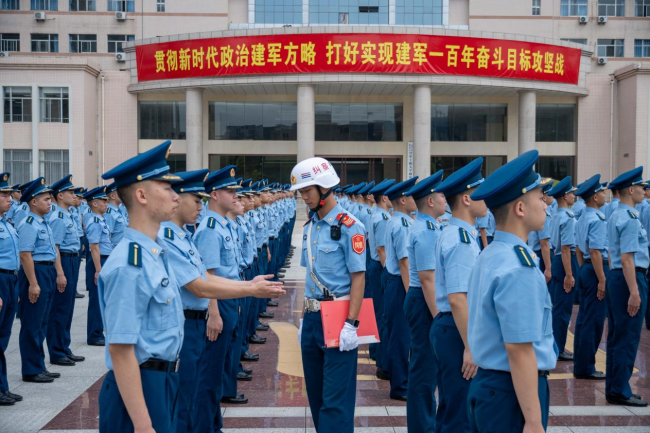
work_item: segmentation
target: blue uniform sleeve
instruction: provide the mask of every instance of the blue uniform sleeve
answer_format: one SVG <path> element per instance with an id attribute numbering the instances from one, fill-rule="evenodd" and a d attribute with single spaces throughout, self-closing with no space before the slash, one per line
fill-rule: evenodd
<path id="1" fill-rule="evenodd" d="M 86 233 L 87 239 L 89 244 L 99 244 L 101 237 L 102 233 L 102 229 L 101 224 L 95 222 L 91 219 L 86 229 Z"/>
<path id="2" fill-rule="evenodd" d="M 537 233 L 539 240 L 551 239 L 550 238 L 550 226 L 551 218 L 547 217 L 546 217 L 544 225 L 542 229 L 543 230 L 538 231 Z"/>
<path id="3" fill-rule="evenodd" d="M 600 250 L 607 249 L 607 234 L 606 225 L 603 221 L 595 220 L 590 223 L 588 230 L 588 235 L 587 244 L 589 249 Z"/>
<path id="4" fill-rule="evenodd" d="M 576 244 L 575 239 L 575 218 L 568 218 L 563 225 L 560 226 L 560 242 L 561 246 L 573 246 Z"/>
<path id="5" fill-rule="evenodd" d="M 395 251 L 396 259 L 400 260 L 408 257 L 408 253 L 407 246 L 408 248 L 409 227 L 406 227 L 400 223 L 400 224 L 395 231 L 394 236 L 393 244 Z"/>
<path id="6" fill-rule="evenodd" d="M 387 224 L 388 220 L 384 220 L 382 216 L 377 222 L 374 227 L 375 231 L 375 235 L 376 247 L 385 247 L 386 243 L 386 234 Z"/>
<path id="7" fill-rule="evenodd" d="M 175 246 L 172 240 L 164 238 L 164 240 L 168 246 L 167 250 L 169 253 L 168 257 L 169 263 L 169 268 L 174 269 L 174 275 L 179 285 L 183 286 L 199 278 L 204 277 L 197 267 L 187 259 L 179 248 Z"/>
<path id="8" fill-rule="evenodd" d="M 343 242 L 343 250 L 345 254 L 345 260 L 347 269 L 349 273 L 361 272 L 365 272 L 366 268 L 366 245 L 365 228 L 362 223 L 358 222 L 343 231 L 348 235 L 340 240 Z M 360 253 L 356 252 L 353 247 L 353 237 L 359 233 L 363 237 L 363 251 Z"/>
<path id="9" fill-rule="evenodd" d="M 106 275 L 100 274 L 100 278 L 103 289 L 102 293 L 105 306 L 104 317 L 107 344 L 134 344 L 138 342 L 143 320 L 146 314 L 151 296 L 145 289 L 146 285 L 143 280 L 143 275 L 140 268 L 132 267 L 125 267 L 115 269 Z"/>
<path id="10" fill-rule="evenodd" d="M 436 270 L 435 247 L 437 237 L 436 233 L 432 230 L 427 229 L 418 236 L 414 238 L 413 245 L 415 258 L 417 256 L 416 269 L 419 273 L 421 271 Z"/>
<path id="11" fill-rule="evenodd" d="M 475 223 L 476 228 L 481 229 L 481 228 L 486 229 L 488 228 L 489 222 L 489 218 L 487 213 L 486 212 L 486 216 L 476 218 L 476 225 Z"/>
<path id="12" fill-rule="evenodd" d="M 63 220 L 56 215 L 50 220 L 49 226 L 50 225 L 53 235 L 54 243 L 57 245 L 61 245 L 65 237 L 66 233 L 66 228 Z"/>
<path id="13" fill-rule="evenodd" d="M 495 308 L 501 328 L 502 337 L 505 343 L 529 343 L 539 341 L 543 338 L 545 298 L 546 290 L 531 290 L 531 286 L 539 276 L 533 274 L 539 272 L 537 268 L 525 268 L 521 267 L 497 278 L 493 282 L 496 286 L 494 293 L 494 300 Z"/>
<path id="14" fill-rule="evenodd" d="M 37 236 L 37 229 L 31 224 L 26 222 L 20 226 L 18 230 L 19 250 L 21 252 L 33 252 L 35 249 L 36 240 Z"/>
<path id="15" fill-rule="evenodd" d="M 461 293 L 467 293 L 469 278 L 476 259 L 475 253 L 470 244 L 462 243 L 456 243 L 449 251 L 444 254 L 444 275 L 448 294 Z"/>
<path id="16" fill-rule="evenodd" d="M 635 253 L 640 251 L 639 239 L 639 233 L 640 227 L 637 219 L 628 218 L 619 218 L 619 221 L 623 219 L 623 223 L 619 225 L 621 253 Z"/>
<path id="17" fill-rule="evenodd" d="M 221 247 L 222 239 L 214 229 L 206 229 L 202 236 L 195 237 L 194 242 L 202 257 L 207 270 L 216 269 L 220 266 L 221 256 Z"/>

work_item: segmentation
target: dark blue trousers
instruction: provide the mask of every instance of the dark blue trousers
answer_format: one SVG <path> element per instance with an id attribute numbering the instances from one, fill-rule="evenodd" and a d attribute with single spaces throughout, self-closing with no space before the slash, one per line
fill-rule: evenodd
<path id="1" fill-rule="evenodd" d="M 199 389 L 194 405 L 192 425 L 195 433 L 219 432 L 223 426 L 223 421 L 221 415 L 220 401 L 223 396 L 223 387 L 224 371 L 228 350 L 232 341 L 232 337 L 237 321 L 237 304 L 235 300 L 218 300 L 218 304 L 221 317 L 223 321 L 223 329 L 216 341 L 210 342 L 206 337 L 204 353 L 200 363 Z"/>
<path id="2" fill-rule="evenodd" d="M 641 300 L 641 307 L 636 316 L 632 317 L 628 314 L 627 310 L 630 293 L 621 268 L 610 271 L 606 286 L 606 297 L 608 304 L 608 327 L 606 365 L 607 372 L 606 379 L 606 395 L 614 394 L 630 399 L 632 392 L 629 383 L 633 370 L 640 339 L 643 317 L 642 313 L 647 306 L 648 288 L 646 278 L 643 272 L 636 271 L 636 279 Z"/>
<path id="3" fill-rule="evenodd" d="M 71 341 L 70 333 L 71 321 L 74 309 L 76 289 L 79 273 L 79 262 L 78 257 L 61 256 L 60 258 L 63 271 L 67 281 L 67 285 L 63 293 L 55 290 L 53 296 L 52 306 L 50 311 L 49 322 L 47 330 L 47 341 L 50 360 L 55 361 L 65 357 L 72 352 L 69 348 Z"/>
<path id="4" fill-rule="evenodd" d="M 18 306 L 18 291 L 17 276 L 8 274 L 0 274 L 0 298 L 3 302 L 3 306 L 0 312 L 0 393 L 8 391 L 7 366 L 6 360 L 4 354 L 8 346 L 14 320 Z"/>
<path id="5" fill-rule="evenodd" d="M 472 379 L 468 396 L 469 418 L 471 431 L 475 433 L 488 433 L 519 432 L 523 431 L 525 420 L 516 395 L 511 373 L 502 371 L 486 370 L 479 368 L 476 376 Z M 547 428 L 550 403 L 550 396 L 547 378 L 543 376 L 538 376 L 538 394 L 541 408 L 542 424 L 545 430 Z"/>
<path id="6" fill-rule="evenodd" d="M 387 343 L 389 356 L 386 360 L 386 364 L 390 377 L 390 397 L 407 396 L 408 385 L 409 355 L 410 340 L 409 327 L 404 312 L 404 303 L 406 292 L 401 277 L 402 276 L 389 274 L 387 281 L 385 295 L 385 308 L 387 323 L 387 330 L 388 336 Z"/>
<path id="7" fill-rule="evenodd" d="M 388 336 L 387 321 L 385 301 L 385 292 L 389 274 L 386 268 L 382 268 L 380 279 L 380 295 L 381 301 L 380 318 L 378 321 L 378 326 L 380 334 L 380 341 L 384 343 L 380 344 L 377 367 L 382 369 L 388 371 L 388 360 L 389 356 L 388 349 Z"/>
<path id="8" fill-rule="evenodd" d="M 168 373 L 141 369 L 140 373 L 145 401 L 152 423 L 153 429 L 158 433 L 174 433 L 175 411 L 179 386 L 179 374 L 172 372 Z M 99 397 L 99 433 L 112 433 L 116 432 L 129 433 L 134 431 L 133 424 L 119 391 L 113 370 L 110 370 L 103 382 Z"/>
<path id="9" fill-rule="evenodd" d="M 371 296 L 373 300 L 374 311 L 379 333 L 381 339 L 383 328 L 383 322 L 382 318 L 384 305 L 383 304 L 383 295 L 381 287 L 381 279 L 382 267 L 380 262 L 370 259 L 366 274 L 366 283 Z M 370 345 L 369 350 L 370 358 L 375 360 L 377 368 L 383 369 L 382 351 L 381 347 L 382 343 L 375 343 Z"/>
<path id="10" fill-rule="evenodd" d="M 180 354 L 179 385 L 178 401 L 177 406 L 176 432 L 181 433 L 192 432 L 192 412 L 198 389 L 201 361 L 204 353 L 206 337 L 206 321 L 202 319 L 186 319 L 184 326 L 184 339 Z"/>
<path id="11" fill-rule="evenodd" d="M 457 433 L 470 432 L 467 407 L 467 399 L 471 380 L 464 380 L 461 369 L 463 364 L 464 344 L 451 313 L 439 313 L 434 320 L 432 329 L 434 349 L 440 371 L 438 389 L 440 400 L 445 402 L 445 407 L 443 412 L 437 419 L 440 431 Z"/>
<path id="12" fill-rule="evenodd" d="M 95 269 L 92 256 L 90 253 L 86 261 L 86 286 L 89 293 L 89 298 L 87 318 L 87 344 L 96 343 L 105 338 L 99 302 L 98 288 L 94 281 Z M 101 256 L 100 261 L 102 266 L 103 266 L 108 257 Z"/>
<path id="13" fill-rule="evenodd" d="M 45 357 L 43 345 L 46 336 L 50 310 L 54 293 L 56 289 L 56 271 L 54 266 L 34 264 L 35 275 L 41 291 L 38 300 L 34 303 L 29 302 L 29 282 L 21 266 L 18 277 L 19 294 L 21 300 L 20 304 L 21 326 L 19 337 L 19 342 L 23 375 L 34 375 L 42 373 L 46 368 L 44 361 Z"/>
<path id="14" fill-rule="evenodd" d="M 589 375 L 595 373 L 595 356 L 599 346 L 602 337 L 607 309 L 607 304 L 604 298 L 601 302 L 597 297 L 598 279 L 594 271 L 593 263 L 584 263 L 579 272 L 581 283 L 579 289 L 581 293 L 581 301 L 576 322 L 574 342 L 574 375 Z M 603 265 L 606 278 L 610 270 L 608 265 Z"/>
<path id="15" fill-rule="evenodd" d="M 577 281 L 574 287 L 569 293 L 564 292 L 564 284 L 565 272 L 561 255 L 555 255 L 552 260 L 552 277 L 551 282 L 553 289 L 553 308 L 552 312 L 553 326 L 553 334 L 560 354 L 565 350 L 568 328 L 570 322 L 574 301 L 578 286 Z M 578 278 L 578 268 L 576 256 L 572 254 L 571 259 L 572 273 L 576 282 Z"/>
<path id="16" fill-rule="evenodd" d="M 301 340 L 301 347 L 306 389 L 314 425 L 317 432 L 324 433 L 336 432 L 341 433 L 352 433 L 354 429 L 354 411 L 355 405 L 358 349 L 342 352 L 337 348 L 325 349 L 321 317 L 320 313 L 306 312 L 304 316 Z"/>
<path id="17" fill-rule="evenodd" d="M 408 376 L 407 407 L 407 424 L 409 432 L 431 433 L 435 432 L 436 400 L 434 395 L 437 382 L 438 368 L 429 340 L 429 332 L 433 323 L 433 319 L 426 303 L 421 287 L 410 287 L 406 295 L 404 306 L 404 313 L 410 329 L 410 358 Z"/>
<path id="18" fill-rule="evenodd" d="M 243 312 L 245 305 L 245 298 L 233 300 L 238 303 L 238 312 L 236 324 L 231 337 L 231 344 L 229 345 L 224 368 L 224 392 L 223 396 L 228 397 L 237 397 L 237 375 L 240 363 L 242 342 L 244 334 L 245 318 Z"/>

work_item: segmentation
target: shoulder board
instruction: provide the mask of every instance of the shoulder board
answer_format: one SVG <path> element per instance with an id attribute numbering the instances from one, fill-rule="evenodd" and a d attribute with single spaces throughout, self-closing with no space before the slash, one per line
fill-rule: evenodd
<path id="1" fill-rule="evenodd" d="M 459 227 L 460 241 L 463 243 L 469 244 L 471 241 L 470 237 L 467 231 L 461 227 Z"/>
<path id="2" fill-rule="evenodd" d="M 216 219 L 214 217 L 210 217 L 208 220 L 207 225 L 208 228 L 213 229 L 215 228 L 216 224 Z"/>
<path id="3" fill-rule="evenodd" d="M 172 229 L 170 228 L 165 228 L 164 234 L 165 238 L 172 240 L 174 239 L 174 233 Z"/>
<path id="4" fill-rule="evenodd" d="M 353 225 L 356 221 L 344 213 L 342 213 L 337 215 L 336 219 L 341 221 L 341 225 L 342 224 L 349 228 Z"/>
<path id="5" fill-rule="evenodd" d="M 567 213 L 569 217 L 574 218 L 574 216 L 575 216 L 573 212 L 568 211 Z"/>
<path id="6" fill-rule="evenodd" d="M 242 223 L 239 217 L 237 217 L 235 221 L 237 222 L 237 224 L 241 226 L 242 224 Z"/>
<path id="7" fill-rule="evenodd" d="M 367 213 L 369 214 L 373 214 L 372 213 L 371 209 L 367 209 Z"/>
<path id="8" fill-rule="evenodd" d="M 109 207 L 106 212 L 110 214 L 112 212 L 112 208 Z"/>
<path id="9" fill-rule="evenodd" d="M 631 210 L 628 210 L 628 212 L 629 216 L 633 219 L 637 219 L 637 216 L 635 212 Z"/>
<path id="10" fill-rule="evenodd" d="M 401 220 L 403 226 L 405 227 L 409 227 L 409 223 L 406 218 L 402 217 Z"/>
<path id="11" fill-rule="evenodd" d="M 95 223 L 99 223 L 100 221 L 98 217 L 94 217 L 94 221 Z"/>
<path id="12" fill-rule="evenodd" d="M 427 221 L 427 228 L 430 230 L 435 230 L 435 226 L 434 225 L 431 221 Z"/>
<path id="13" fill-rule="evenodd" d="M 29 216 L 26 221 L 27 223 L 31 224 L 33 222 L 34 218 L 31 216 Z"/>
<path id="14" fill-rule="evenodd" d="M 28 206 L 25 204 L 23 204 L 22 208 L 23 210 L 27 210 Z"/>
<path id="15" fill-rule="evenodd" d="M 58 214 L 58 218 L 61 219 L 63 219 L 63 212 L 59 212 Z"/>
<path id="16" fill-rule="evenodd" d="M 132 241 L 129 245 L 128 262 L 131 266 L 142 267 L 142 253 L 141 248 L 139 244 Z"/>
<path id="17" fill-rule="evenodd" d="M 382 216 L 384 220 L 388 220 L 389 218 L 388 214 L 386 213 L 382 213 Z"/>
<path id="18" fill-rule="evenodd" d="M 605 215 L 600 212 L 596 212 L 598 217 L 603 221 L 605 221 Z"/>
<path id="19" fill-rule="evenodd" d="M 363 207 L 361 205 L 358 206 L 360 211 L 361 210 L 362 210 Z"/>
<path id="20" fill-rule="evenodd" d="M 522 246 L 514 245 L 514 249 L 523 266 L 530 267 L 536 267 L 536 265 L 534 261 L 526 249 Z"/>

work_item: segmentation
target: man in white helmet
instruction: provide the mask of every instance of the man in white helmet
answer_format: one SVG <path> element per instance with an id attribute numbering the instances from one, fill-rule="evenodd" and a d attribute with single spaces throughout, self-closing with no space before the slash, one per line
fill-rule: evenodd
<path id="1" fill-rule="evenodd" d="M 298 191 L 310 210 L 311 220 L 304 226 L 301 265 L 307 267 L 307 275 L 305 283 L 305 307 L 298 334 L 301 348 L 306 387 L 314 425 L 317 432 L 353 433 L 354 427 L 354 413 L 356 388 L 358 340 L 357 333 L 359 313 L 364 296 L 366 251 L 365 226 L 353 216 L 348 214 L 337 202 L 332 190 L 341 182 L 332 165 L 325 159 L 316 157 L 302 161 L 293 168 L 291 175 L 291 191 Z M 340 335 L 340 348 L 325 348 L 320 310 L 320 300 L 350 300 L 348 316 Z"/>

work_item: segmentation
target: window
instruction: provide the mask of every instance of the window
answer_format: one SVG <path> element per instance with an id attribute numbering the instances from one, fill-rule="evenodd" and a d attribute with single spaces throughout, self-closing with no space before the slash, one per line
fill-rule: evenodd
<path id="1" fill-rule="evenodd" d="M 422 25 L 427 26 L 443 24 L 443 0 L 395 0 L 395 23 L 398 25 Z"/>
<path id="2" fill-rule="evenodd" d="M 378 103 L 374 104 L 352 103 L 315 103 L 315 141 L 402 141 L 403 104 L 386 104 Z"/>
<path id="3" fill-rule="evenodd" d="M 621 17 L 625 16 L 624 9 L 625 4 L 625 0 L 598 0 L 598 16 L 614 16 Z"/>
<path id="4" fill-rule="evenodd" d="M 643 40 L 635 40 L 634 58 L 635 57 L 650 57 L 650 39 L 647 39 Z"/>
<path id="5" fill-rule="evenodd" d="M 179 101 L 141 101 L 139 104 L 139 129 L 140 139 L 171 139 L 182 140 L 186 139 L 186 107 L 185 102 Z"/>
<path id="6" fill-rule="evenodd" d="M 532 15 L 535 16 L 540 16 L 541 14 L 541 0 L 532 0 Z"/>
<path id="7" fill-rule="evenodd" d="M 359 13 L 378 13 L 379 11 L 379 7 L 377 6 L 359 6 Z"/>
<path id="8" fill-rule="evenodd" d="M 587 0 L 561 0 L 561 16 L 587 16 Z"/>
<path id="9" fill-rule="evenodd" d="M 31 34 L 31 52 L 50 52 L 54 53 L 58 52 L 58 34 Z"/>
<path id="10" fill-rule="evenodd" d="M 209 167 L 212 172 L 228 165 L 237 165 L 238 169 L 238 177 L 258 179 L 264 178 L 268 178 L 270 182 L 279 182 L 283 184 L 290 178 L 291 172 L 297 161 L 296 155 L 278 156 L 234 156 L 210 155 L 209 160 Z"/>
<path id="11" fill-rule="evenodd" d="M 433 141 L 457 141 L 502 142 L 507 141 L 507 104 L 433 104 L 432 109 L 431 136 Z"/>
<path id="12" fill-rule="evenodd" d="M 0 10 L 20 10 L 19 0 L 0 0 Z"/>
<path id="13" fill-rule="evenodd" d="M 255 0 L 255 23 L 286 24 L 302 24 L 302 0 Z M 337 11 L 331 11 L 336 15 Z M 310 8 L 313 6 L 310 3 Z"/>
<path id="14" fill-rule="evenodd" d="M 69 157 L 68 150 L 39 150 L 39 174 L 44 177 L 48 183 L 56 181 L 69 173 Z"/>
<path id="15" fill-rule="evenodd" d="M 31 10 L 38 11 L 58 11 L 58 0 L 31 0 Z"/>
<path id="16" fill-rule="evenodd" d="M 23 184 L 28 182 L 33 179 L 32 174 L 32 150 L 12 150 L 4 149 L 4 171 L 11 173 L 11 182 Z"/>
<path id="17" fill-rule="evenodd" d="M 536 142 L 571 142 L 575 141 L 575 105 L 565 104 L 538 104 L 536 108 Z"/>
<path id="18" fill-rule="evenodd" d="M 580 44 L 586 45 L 588 44 L 588 40 L 587 39 L 573 38 L 561 38 L 562 41 L 572 42 Z"/>
<path id="19" fill-rule="evenodd" d="M 638 17 L 650 17 L 650 0 L 636 0 L 635 11 L 635 16 Z"/>
<path id="20" fill-rule="evenodd" d="M 536 171 L 543 177 L 550 177 L 554 179 L 560 180 L 567 176 L 571 176 L 575 179 L 574 173 L 575 161 L 575 157 L 571 156 L 540 156 L 536 164 Z"/>
<path id="21" fill-rule="evenodd" d="M 157 0 L 156 4 L 157 8 L 157 12 L 165 12 L 165 0 Z"/>
<path id="22" fill-rule="evenodd" d="M 443 178 L 445 178 L 457 170 L 468 164 L 478 156 L 449 156 L 447 157 L 431 157 L 431 172 L 434 173 L 442 169 L 443 171 Z M 507 156 L 485 156 L 481 170 L 483 177 L 487 177 L 493 172 L 507 162 Z"/>
<path id="23" fill-rule="evenodd" d="M 69 123 L 69 97 L 68 88 L 51 87 L 53 88 L 40 88 L 40 121 L 47 123 Z"/>
<path id="24" fill-rule="evenodd" d="M 309 20 L 310 24 L 331 24 L 346 25 L 369 24 L 388 24 L 388 0 L 358 1 L 360 0 L 309 0 Z"/>
<path id="25" fill-rule="evenodd" d="M 88 35 L 70 34 L 70 47 L 69 51 L 72 53 L 97 53 L 97 35 Z"/>
<path id="26" fill-rule="evenodd" d="M 624 39 L 597 39 L 597 57 L 624 57 Z"/>
<path id="27" fill-rule="evenodd" d="M 167 162 L 170 168 L 170 173 L 177 173 L 186 171 L 186 154 L 170 154 L 167 158 Z"/>
<path id="28" fill-rule="evenodd" d="M 69 11 L 96 11 L 96 0 L 70 0 L 69 5 Z"/>
<path id="29" fill-rule="evenodd" d="M 134 35 L 108 35 L 108 53 L 120 53 L 124 52 L 123 49 L 123 42 L 134 41 Z"/>
<path id="30" fill-rule="evenodd" d="M 282 140 L 293 141 L 297 139 L 297 103 L 263 102 L 265 103 L 249 102 L 209 102 L 209 140 Z"/>
<path id="31" fill-rule="evenodd" d="M 108 0 L 107 10 L 117 12 L 117 11 L 126 12 L 135 12 L 134 0 Z"/>
<path id="32" fill-rule="evenodd" d="M 32 102 L 31 87 L 4 87 L 4 122 L 32 122 Z"/>
<path id="33" fill-rule="evenodd" d="M 0 51 L 5 51 L 16 52 L 20 51 L 20 35 L 13 33 L 0 33 Z"/>

